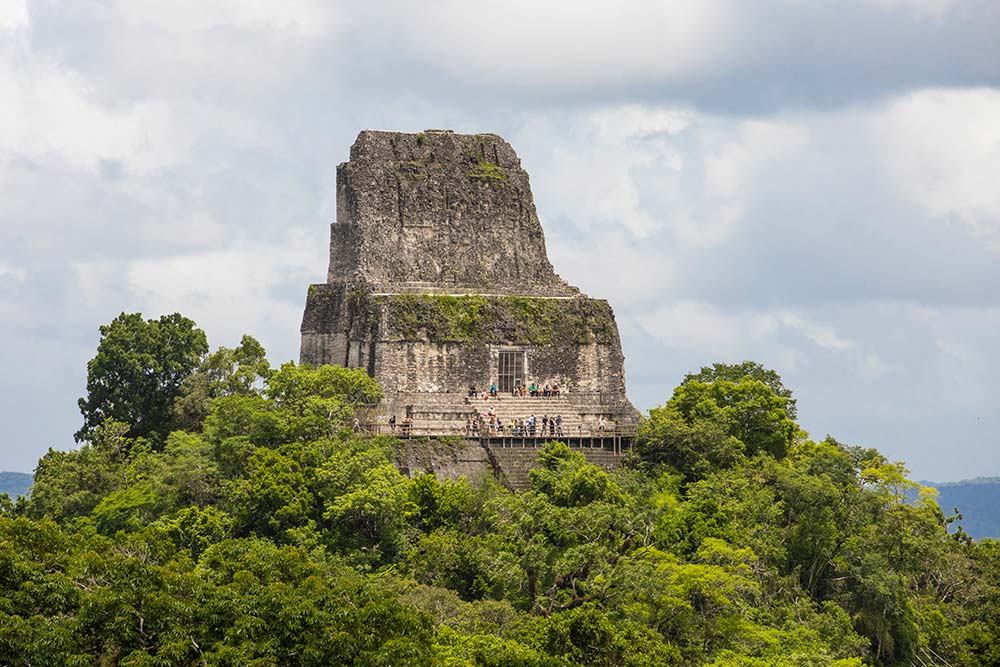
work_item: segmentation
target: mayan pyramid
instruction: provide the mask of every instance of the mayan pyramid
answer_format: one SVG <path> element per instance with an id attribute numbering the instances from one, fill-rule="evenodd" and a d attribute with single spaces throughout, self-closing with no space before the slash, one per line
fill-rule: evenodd
<path id="1" fill-rule="evenodd" d="M 470 386 L 481 392 L 495 384 L 498 395 L 492 406 L 504 419 L 530 413 L 562 414 L 569 434 L 592 431 L 602 416 L 616 427 L 634 424 L 636 413 L 626 397 L 622 351 L 613 312 L 607 301 L 590 298 L 558 277 L 549 261 L 528 178 L 514 149 L 498 135 L 429 130 L 421 133 L 362 131 L 351 148 L 350 160 L 337 168 L 337 220 L 331 226 L 330 259 L 327 282 L 310 286 L 301 331 L 301 362 L 364 368 L 380 382 L 386 394 L 382 415 L 411 416 L 417 433 L 458 433 L 468 415 L 482 408 L 468 396 Z M 559 387 L 559 395 L 540 400 L 521 396 L 521 387 Z"/>

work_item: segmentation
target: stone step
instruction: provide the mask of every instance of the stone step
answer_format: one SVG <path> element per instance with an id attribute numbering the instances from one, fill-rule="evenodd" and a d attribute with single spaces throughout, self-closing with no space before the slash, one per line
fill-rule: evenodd
<path id="1" fill-rule="evenodd" d="M 513 489 L 522 490 L 530 487 L 530 470 L 538 467 L 539 448 L 516 448 L 494 447 L 490 446 L 488 450 L 491 459 L 508 485 Z M 621 464 L 621 456 L 609 450 L 584 448 L 573 448 L 573 450 L 582 453 L 588 461 L 608 471 L 618 468 Z"/>

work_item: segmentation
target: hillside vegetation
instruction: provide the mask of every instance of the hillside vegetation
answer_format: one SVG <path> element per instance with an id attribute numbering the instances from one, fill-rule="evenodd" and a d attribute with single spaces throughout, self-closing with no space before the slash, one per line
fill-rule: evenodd
<path id="1" fill-rule="evenodd" d="M 740 665 L 745 666 L 996 665 L 1000 660 L 1000 543 L 947 532 L 948 521 L 929 491 L 906 479 L 906 470 L 873 450 L 810 437 L 797 427 L 791 393 L 776 374 L 755 364 L 710 367 L 688 377 L 645 420 L 626 467 L 610 475 L 558 442 L 543 448 L 528 492 L 509 492 L 490 478 L 442 483 L 430 474 L 408 479 L 393 464 L 397 440 L 352 434 L 354 408 L 378 399 L 382 390 L 364 372 L 332 367 L 268 366 L 259 343 L 246 336 L 238 347 L 207 354 L 203 334 L 180 315 L 152 322 L 125 314 L 106 327 L 89 372 L 80 449 L 70 452 L 50 451 L 38 462 L 31 499 L 3 500 L 0 518 L 0 665 L 258 666 L 319 665 L 568 666 Z"/>
<path id="2" fill-rule="evenodd" d="M 933 485 L 939 493 L 938 501 L 943 510 L 958 511 L 962 518 L 960 522 L 964 530 L 972 537 L 978 539 L 987 537 L 1000 539 L 1000 478 L 988 477 L 945 483 L 926 483 Z"/>
<path id="3" fill-rule="evenodd" d="M 4 471 L 0 471 L 0 493 L 5 493 L 11 497 L 15 497 L 27 494 L 32 483 L 32 475 L 25 473 Z"/>

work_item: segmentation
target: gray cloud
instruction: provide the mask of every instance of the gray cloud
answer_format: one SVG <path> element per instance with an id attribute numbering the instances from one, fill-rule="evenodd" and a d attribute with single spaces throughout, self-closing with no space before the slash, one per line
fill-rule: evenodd
<path id="1" fill-rule="evenodd" d="M 8 438 L 0 448 L 0 468 L 29 470 L 47 446 L 68 447 L 79 422 L 76 406 L 100 325 L 124 310 L 186 313 L 207 329 L 213 345 L 234 345 L 244 331 L 261 338 L 275 362 L 295 358 L 304 287 L 323 278 L 335 169 L 361 127 L 501 132 L 511 140 L 529 170 L 556 270 L 593 295 L 611 299 L 622 327 L 630 391 L 642 408 L 664 401 L 683 374 L 705 363 L 753 358 L 776 367 L 798 395 L 805 428 L 877 447 L 908 461 L 920 477 L 949 478 L 997 472 L 985 423 L 1000 413 L 991 382 L 1000 369 L 993 343 L 999 316 L 1000 196 L 990 179 L 1000 170 L 1000 43 L 1000 7 L 985 0 L 856 0 L 834 3 L 508 3 L 501 7 L 464 3 L 339 3 L 230 0 L 126 3 L 96 2 L 30 2 L 0 18 L 0 319 L 0 364 L 7 370 L 0 397 Z"/>

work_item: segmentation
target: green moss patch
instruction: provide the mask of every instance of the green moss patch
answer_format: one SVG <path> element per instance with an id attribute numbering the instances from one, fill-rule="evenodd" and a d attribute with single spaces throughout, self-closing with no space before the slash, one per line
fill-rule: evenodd
<path id="1" fill-rule="evenodd" d="M 507 175 L 504 169 L 485 159 L 480 159 L 468 174 L 469 178 L 474 180 L 498 182 L 503 183 L 507 183 Z"/>
<path id="2" fill-rule="evenodd" d="M 614 340 L 616 330 L 611 309 L 605 301 L 586 299 L 552 299 L 512 296 L 455 296 L 405 294 L 375 297 L 382 310 L 384 336 L 390 339 L 546 345 L 585 344 L 593 342 L 609 343 Z"/>

